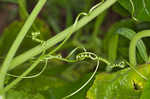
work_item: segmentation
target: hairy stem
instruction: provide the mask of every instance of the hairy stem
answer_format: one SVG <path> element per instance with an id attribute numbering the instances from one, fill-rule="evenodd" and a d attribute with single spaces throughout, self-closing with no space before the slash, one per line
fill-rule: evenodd
<path id="1" fill-rule="evenodd" d="M 47 0 L 39 0 L 39 1 L 29 17 L 20 31 L 16 39 L 10 49 L 4 61 L 0 70 L 0 91 L 3 91 L 5 77 L 7 72 L 10 65 L 10 63 L 12 60 L 16 52 L 19 47 L 19 46 L 21 43 L 23 39 L 27 33 L 35 19 L 39 13 L 46 1 Z"/>
<path id="2" fill-rule="evenodd" d="M 150 37 L 150 30 L 146 30 L 142 31 L 136 34 L 132 39 L 130 43 L 129 52 L 129 57 L 130 63 L 133 67 L 134 66 L 137 64 L 136 59 L 136 48 L 137 42 L 141 39 L 145 37 Z"/>
<path id="3" fill-rule="evenodd" d="M 118 1 L 116 0 L 108 0 L 102 4 L 98 7 L 93 10 L 89 15 L 84 17 L 76 24 L 77 26 L 75 28 L 72 26 L 71 26 L 63 31 L 59 33 L 55 36 L 51 38 L 47 41 L 46 40 L 46 45 L 44 49 L 43 49 L 41 45 L 39 45 L 22 54 L 19 56 L 18 56 L 12 60 L 11 65 L 9 69 L 10 70 L 14 68 L 18 65 L 19 65 L 24 62 L 28 60 L 34 56 L 40 54 L 42 51 L 54 46 L 56 44 L 63 40 L 69 35 L 70 31 L 72 31 L 73 27 L 74 28 L 73 32 L 73 33 L 78 30 L 84 26 L 89 22 L 95 18 L 97 16 L 108 8 L 116 2 Z"/>

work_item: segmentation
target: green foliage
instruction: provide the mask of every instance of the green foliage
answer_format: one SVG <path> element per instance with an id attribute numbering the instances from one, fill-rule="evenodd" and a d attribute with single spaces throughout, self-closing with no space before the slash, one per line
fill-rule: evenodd
<path id="1" fill-rule="evenodd" d="M 43 96 L 40 94 L 39 93 L 30 95 L 27 93 L 23 91 L 20 91 L 10 90 L 7 94 L 6 98 L 9 99 L 28 99 L 32 98 L 33 99 L 45 99 L 44 96 Z"/>
<path id="2" fill-rule="evenodd" d="M 122 98 L 123 99 L 139 99 L 140 96 L 143 89 L 144 85 L 146 81 L 137 74 L 136 72 L 131 69 L 128 68 L 114 73 L 101 73 L 97 75 L 93 85 L 92 86 L 87 93 L 87 98 L 90 99 L 115 99 L 113 98 L 118 99 Z M 150 66 L 148 65 L 138 66 L 137 70 L 143 74 L 144 76 L 149 77 L 150 72 L 149 70 Z"/>
<path id="3" fill-rule="evenodd" d="M 120 28 L 124 27 L 133 28 L 135 24 L 133 21 L 134 20 L 129 19 L 125 19 L 123 20 L 122 20 L 113 24 L 112 25 L 109 29 L 105 37 L 104 42 L 104 50 L 107 54 L 108 53 L 109 60 L 113 62 L 115 61 L 117 57 L 118 39 L 119 39 L 116 33 L 116 31 Z M 120 49 L 123 44 L 123 49 L 125 46 L 124 45 L 125 41 L 121 41 L 122 39 L 119 41 L 120 46 L 119 44 L 120 48 L 119 46 Z M 123 56 L 125 55 L 120 55 Z M 128 50 L 127 48 L 126 50 Z M 122 52 L 122 49 L 121 50 Z"/>
<path id="4" fill-rule="evenodd" d="M 117 2 L 117 3 L 112 6 L 112 10 L 124 17 L 127 16 L 129 16 L 129 12 L 125 9 Z"/>
<path id="5" fill-rule="evenodd" d="M 139 21 L 150 21 L 150 10 L 149 5 L 150 7 L 150 1 L 148 0 L 119 0 L 119 3 L 126 9 L 131 13 L 132 17 L 134 17 Z"/>
<path id="6" fill-rule="evenodd" d="M 133 31 L 133 30 L 125 28 L 121 28 L 117 30 L 116 33 L 125 37 L 129 39 L 129 40 L 133 40 L 132 39 L 136 33 L 136 32 Z M 142 57 L 145 62 L 148 62 L 148 55 L 147 54 L 145 45 L 141 39 L 139 42 L 138 40 L 137 47 L 138 49 L 141 57 Z"/>
<path id="7" fill-rule="evenodd" d="M 0 38 L 0 58 L 1 62 L 0 73 L 0 96 L 6 96 L 6 99 L 59 99 L 65 99 L 69 98 L 74 99 L 86 99 L 84 98 L 93 99 L 140 99 L 147 99 L 149 91 L 149 85 L 150 65 L 146 63 L 150 62 L 149 52 L 150 48 L 149 40 L 150 24 L 150 10 L 149 8 L 150 4 L 149 0 L 102 0 L 99 3 L 95 0 L 22 0 L 3 0 L 0 2 L 6 2 L 0 4 L 0 11 L 5 6 L 13 5 L 17 9 L 18 7 L 18 12 L 15 16 L 19 15 L 19 20 L 18 17 L 7 25 L 3 31 Z M 98 73 L 95 80 L 93 79 L 98 70 Z M 34 9 L 33 7 L 32 6 L 37 3 Z M 145 65 L 138 65 L 143 64 Z"/>
<path id="8" fill-rule="evenodd" d="M 43 97 L 43 99 L 48 99 L 50 98 L 59 99 L 69 94 L 75 90 L 83 84 L 90 76 L 90 74 L 87 75 L 82 79 L 78 81 L 74 82 L 70 82 L 66 80 L 62 79 L 61 75 L 56 75 L 57 73 L 61 74 L 62 71 L 65 66 L 62 65 L 63 67 L 61 71 L 60 69 L 62 68 L 58 67 L 57 66 L 57 70 L 55 70 L 49 67 L 42 75 L 36 78 L 29 79 L 25 79 L 18 84 L 16 86 L 13 90 L 8 91 L 8 95 L 10 98 L 8 99 L 13 99 L 12 95 L 19 94 L 21 94 L 13 97 L 17 97 L 18 99 L 22 99 L 20 97 L 21 96 L 19 95 L 28 97 L 39 95 Z M 78 98 L 80 99 L 84 99 L 86 91 L 87 91 L 90 86 L 86 86 L 84 90 L 81 91 L 81 92 L 71 98 L 74 99 Z M 54 73 L 49 73 L 51 71 Z M 41 98 L 36 98 L 39 99 Z M 49 65 L 51 65 L 50 63 Z M 62 64 L 58 64 L 60 65 Z"/>

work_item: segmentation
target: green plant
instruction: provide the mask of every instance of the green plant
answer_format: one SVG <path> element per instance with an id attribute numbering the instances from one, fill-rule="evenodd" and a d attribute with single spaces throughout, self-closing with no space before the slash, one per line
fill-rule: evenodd
<path id="1" fill-rule="evenodd" d="M 19 34 L 13 44 L 11 48 L 10 47 L 10 51 L 9 51 L 5 60 L 1 68 L 0 75 L 1 75 L 0 80 L 0 86 L 1 94 L 3 94 L 3 90 L 5 77 L 9 67 L 9 65 L 17 50 L 20 44 L 27 32 L 31 26 L 37 15 L 46 1 L 39 1 L 39 2 L 28 19 L 22 29 L 21 29 Z"/>
<path id="2" fill-rule="evenodd" d="M 69 98 L 76 94 L 87 86 L 93 79 L 98 69 L 100 62 L 103 62 L 102 66 L 106 67 L 102 69 L 108 73 L 100 73 L 96 78 L 92 86 L 87 93 L 87 97 L 90 99 L 97 99 L 106 97 L 109 99 L 114 98 L 118 99 L 122 97 L 124 92 L 127 94 L 124 95 L 129 95 L 127 99 L 133 98 L 138 99 L 142 93 L 142 97 L 145 97 L 145 95 L 142 91 L 145 83 L 149 78 L 149 71 L 145 70 L 150 67 L 146 65 L 139 67 L 135 67 L 141 63 L 148 63 L 150 59 L 147 52 L 146 45 L 150 46 L 141 39 L 145 37 L 150 37 L 149 30 L 141 29 L 140 33 L 136 27 L 136 26 L 145 21 L 149 22 L 150 15 L 149 14 L 150 10 L 148 7 L 149 1 L 143 0 L 131 1 L 133 0 L 110 0 L 102 1 L 91 8 L 88 13 L 83 12 L 79 13 L 74 22 L 72 16 L 71 12 L 71 8 L 66 8 L 68 13 L 67 14 L 66 26 L 73 24 L 73 25 L 69 27 L 63 31 L 57 34 L 53 37 L 45 41 L 46 34 L 42 33 L 38 28 L 38 24 L 35 22 L 38 15 L 41 10 L 46 2 L 51 2 L 46 0 L 39 0 L 35 7 L 29 16 L 27 10 L 27 4 L 26 0 L 17 0 L 19 1 L 11 0 L 7 2 L 17 3 L 19 5 L 20 11 L 19 13 L 22 21 L 26 20 L 20 31 L 16 37 L 6 56 L 0 69 L 0 96 L 3 99 L 8 98 L 11 91 L 17 95 L 19 92 L 15 90 L 14 86 L 20 86 L 19 82 L 25 79 L 35 79 L 39 77 L 46 71 L 48 67 L 49 61 L 53 60 L 57 60 L 56 63 L 62 61 L 75 64 L 76 63 L 82 62 L 87 60 L 91 62 L 96 61 L 96 66 L 94 71 L 84 83 L 77 89 L 60 97 L 55 97 L 60 98 L 64 97 L 63 99 Z M 101 27 L 105 17 L 109 11 L 105 11 L 109 8 L 115 3 L 119 3 L 116 7 L 121 8 L 123 12 L 118 12 L 121 10 L 116 10 L 119 14 L 124 15 L 127 13 L 131 15 L 131 19 L 121 20 L 112 25 L 104 39 L 99 39 L 98 28 Z M 87 72 L 88 70 L 77 67 L 71 66 L 60 74 L 64 78 L 73 81 L 75 77 L 71 77 L 72 75 L 79 78 L 78 72 L 80 71 L 81 74 Z M 23 41 L 26 37 L 30 39 L 31 42 L 35 42 L 36 47 L 30 47 L 28 51 L 22 51 L 20 55 L 17 52 Z M 26 70 L 19 76 L 10 72 L 18 69 L 15 68 L 21 68 L 28 60 L 31 66 L 26 68 Z M 91 21 L 98 16 L 96 20 L 92 34 L 83 35 L 82 32 L 91 32 L 92 25 L 87 26 L 85 30 L 79 30 L 84 26 Z M 48 18 L 44 16 L 49 20 L 53 30 L 55 31 L 60 31 L 61 27 L 57 26 L 57 21 L 50 19 L 53 17 Z M 64 59 L 63 55 L 57 54 L 60 51 L 64 49 L 70 52 L 70 48 L 76 48 L 72 51 Z M 38 67 L 38 65 L 44 62 L 44 66 L 42 68 L 38 73 L 31 75 L 28 74 Z M 35 88 L 39 93 L 42 89 L 43 94 L 47 90 L 54 89 L 48 85 L 41 89 Z M 28 98 L 32 96 L 26 94 L 33 92 L 29 89 L 25 89 L 25 92 L 20 92 L 23 96 Z M 59 5 L 65 5 L 66 1 L 62 0 L 60 2 L 52 1 Z M 0 47 L 4 46 L 3 44 L 6 38 L 0 39 Z M 42 93 L 36 94 L 37 97 L 45 98 Z M 90 1 L 86 4 L 85 10 L 89 9 Z M 86 66 L 87 69 L 93 70 L 93 63 L 91 68 Z M 62 85 L 67 86 L 63 81 L 60 81 Z M 105 86 L 108 88 L 106 89 L 102 87 L 99 86 Z M 105 56 L 108 57 L 108 60 L 104 59 Z M 74 32 L 78 32 L 73 36 L 72 36 Z M 138 49 L 138 52 L 136 52 L 136 45 Z M 85 50 L 89 47 L 90 51 Z M 104 30 L 101 29 L 101 35 Z M 81 15 L 85 16 L 80 19 Z M 72 41 L 68 42 L 71 37 Z M 119 95 L 115 97 L 117 92 Z M 87 44 L 84 44 L 84 41 L 87 42 Z M 99 90 L 95 92 L 96 88 Z M 107 54 L 103 54 L 104 51 Z M 57 79 L 59 83 L 60 79 Z M 129 39 L 131 41 L 129 44 Z M 129 63 L 127 62 L 129 58 Z M 123 88 L 121 83 L 123 83 Z M 31 31 L 28 30 L 31 28 Z M 95 47 L 92 46 L 95 44 Z M 97 15 L 101 14 L 101 16 Z M 121 45 L 121 47 L 117 47 Z M 64 69 L 65 67 L 61 68 Z M 142 8 L 142 10 L 139 9 Z M 55 10 L 58 11 L 58 9 Z M 129 53 L 129 55 L 126 54 Z"/>

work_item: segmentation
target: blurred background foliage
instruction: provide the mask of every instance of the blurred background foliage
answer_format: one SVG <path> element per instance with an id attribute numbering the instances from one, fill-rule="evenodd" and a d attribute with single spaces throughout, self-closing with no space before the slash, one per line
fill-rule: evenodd
<path id="1" fill-rule="evenodd" d="M 131 18 L 129 7 L 124 7 L 124 1 L 120 0 L 109 9 L 104 12 L 91 22 L 83 28 L 76 32 L 62 48 L 56 54 L 62 54 L 64 57 L 72 50 L 77 47 L 84 47 L 90 51 L 95 53 L 99 56 L 109 59 L 109 62 L 116 63 L 122 59 L 128 60 L 128 49 L 130 41 L 126 38 L 122 36 L 116 36 L 116 31 L 121 28 L 125 27 L 133 30 L 136 32 L 146 29 L 150 29 L 150 23 L 146 16 L 145 20 L 141 20 L 141 17 L 137 16 L 140 21 L 136 22 L 136 21 Z M 56 60 L 49 60 L 47 68 L 42 75 L 36 78 L 22 80 L 16 87 L 9 91 L 7 95 L 8 99 L 32 99 L 50 99 L 59 99 L 64 96 L 69 94 L 77 89 L 85 82 L 86 82 L 92 73 L 96 65 L 94 61 L 87 61 L 76 63 L 69 63 L 63 62 Z M 39 15 L 37 19 L 32 26 L 26 37 L 21 45 L 17 54 L 18 55 L 32 48 L 39 44 L 31 39 L 31 33 L 37 31 L 41 31 L 40 39 L 45 40 L 57 34 L 66 28 L 72 25 L 78 13 L 83 12 L 88 12 L 90 8 L 101 1 L 99 0 L 47 0 L 46 4 Z M 0 0 L 0 34 L 1 32 L 0 41 L 0 52 L 1 62 L 2 62 L 17 34 L 21 28 L 29 14 L 32 10 L 34 6 L 37 2 L 37 0 Z M 35 61 L 31 59 L 27 62 L 23 64 L 19 67 L 11 71 L 12 74 L 19 75 L 29 66 Z M 72 97 L 71 99 L 85 99 L 87 90 L 89 89 L 92 84 L 92 81 L 88 86 L 79 93 Z M 39 72 L 44 64 L 44 62 L 40 62 L 42 63 L 31 73 L 31 75 Z M 101 63 L 100 65 L 99 72 L 104 72 L 106 67 L 105 64 Z M 150 48 L 150 43 L 146 42 L 150 39 L 146 38 L 144 41 L 148 51 Z M 144 63 L 138 52 L 138 61 L 140 64 Z M 12 77 L 7 77 L 6 84 L 7 84 L 15 78 Z M 47 50 L 50 51 L 51 49 Z"/>

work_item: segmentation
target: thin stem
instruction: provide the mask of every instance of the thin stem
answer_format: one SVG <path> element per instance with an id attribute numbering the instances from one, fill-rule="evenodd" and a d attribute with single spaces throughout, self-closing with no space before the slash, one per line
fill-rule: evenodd
<path id="1" fill-rule="evenodd" d="M 142 74 L 133 66 L 128 62 L 126 60 L 124 61 L 128 64 L 126 65 L 130 65 L 128 66 L 135 71 L 139 76 L 145 80 L 148 80 L 148 78 Z"/>
<path id="2" fill-rule="evenodd" d="M 82 12 L 84 13 L 80 13 L 77 17 L 73 25 L 74 29 L 73 27 L 72 29 L 68 35 L 61 44 L 57 46 L 54 50 L 53 50 L 48 54 L 50 55 L 54 53 L 60 49 L 68 40 L 72 34 L 74 30 L 79 19 L 81 15 L 85 15 L 84 16 L 88 14 L 86 13 Z"/>
<path id="3" fill-rule="evenodd" d="M 0 90 L 3 90 L 5 77 L 7 72 L 10 65 L 10 63 L 12 60 L 16 52 L 19 47 L 19 46 L 21 43 L 23 39 L 27 33 L 35 19 L 39 13 L 43 6 L 46 2 L 46 0 L 39 0 L 39 1 L 34 9 L 27 20 L 22 28 L 19 33 L 16 39 L 10 49 L 2 65 L 2 67 L 0 71 Z"/>
<path id="4" fill-rule="evenodd" d="M 6 92 L 13 87 L 23 79 L 26 78 L 33 78 L 38 76 L 42 74 L 41 73 L 43 73 L 47 65 L 48 59 L 56 59 L 61 60 L 67 62 L 77 62 L 77 60 L 69 60 L 64 58 L 60 58 L 55 56 L 51 56 L 47 57 L 47 55 L 43 55 L 46 53 L 44 51 L 41 56 L 29 67 L 26 71 L 19 76 L 16 76 L 12 75 L 10 76 L 17 77 L 16 79 L 4 88 L 3 92 Z M 41 61 L 42 60 L 46 60 L 46 62 L 43 68 L 40 73 L 39 73 L 35 75 L 31 76 L 27 76 Z"/>
<path id="5" fill-rule="evenodd" d="M 24 77 L 28 74 L 40 63 L 44 56 L 42 55 L 44 54 L 42 54 L 39 59 L 38 59 L 25 71 L 22 75 L 15 79 L 15 80 L 5 87 L 3 91 L 6 92 L 14 86 L 20 81 L 24 78 L 22 77 Z"/>
<path id="6" fill-rule="evenodd" d="M 41 45 L 39 45 L 22 54 L 14 59 L 11 63 L 11 67 L 8 69 L 10 70 L 14 68 L 18 65 L 19 65 L 24 62 L 28 60 L 36 55 L 40 54 L 42 51 L 54 46 L 55 45 L 66 38 L 72 29 L 73 28 L 75 27 L 72 26 L 63 31 L 59 33 L 55 36 L 51 38 L 47 41 L 46 42 L 46 46 L 44 50 Z M 100 14 L 116 2 L 118 1 L 116 0 L 108 0 L 102 4 L 98 7 L 93 10 L 88 16 L 84 16 L 76 25 L 77 25 L 74 30 L 73 33 L 78 30 L 84 26 L 89 22 L 94 19 L 94 18 Z"/>
<path id="7" fill-rule="evenodd" d="M 74 92 L 62 98 L 63 99 L 67 99 L 71 97 L 80 91 L 86 86 L 89 84 L 89 83 L 94 77 L 98 69 L 99 65 L 99 60 L 97 60 L 97 65 L 95 70 L 91 77 L 78 89 Z"/>
<path id="8" fill-rule="evenodd" d="M 45 64 L 40 72 L 34 75 L 27 76 L 21 77 L 24 79 L 34 78 L 39 76 L 43 73 L 47 66 L 48 60 L 46 60 Z M 20 75 L 19 76 L 17 75 L 7 73 L 7 75 L 13 77 L 18 78 Z M 36 67 L 36 66 L 35 65 L 35 67 Z M 33 69 L 34 69 L 34 68 L 33 67 Z"/>
<path id="9" fill-rule="evenodd" d="M 142 31 L 136 34 L 132 39 L 130 43 L 129 52 L 129 57 L 130 63 L 133 67 L 134 66 L 137 64 L 136 59 L 136 48 L 137 42 L 141 39 L 145 37 L 150 37 L 150 30 L 146 30 Z"/>
<path id="10" fill-rule="evenodd" d="M 107 13 L 107 11 L 103 12 L 100 16 L 98 16 L 94 25 L 93 35 L 91 36 L 96 37 L 97 37 L 98 33 L 102 31 L 101 30 L 100 28 L 102 24 Z"/>

